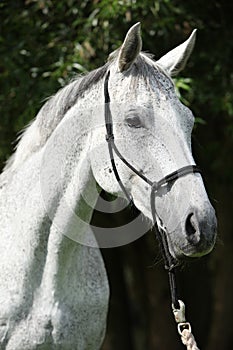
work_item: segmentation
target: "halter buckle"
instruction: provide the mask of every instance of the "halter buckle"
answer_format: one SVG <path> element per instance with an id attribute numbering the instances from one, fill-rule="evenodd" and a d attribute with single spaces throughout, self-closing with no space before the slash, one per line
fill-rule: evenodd
<path id="1" fill-rule="evenodd" d="M 172 261 L 171 265 L 169 265 L 165 264 L 164 266 L 165 270 L 169 272 L 173 272 L 175 268 L 177 268 L 179 266 L 179 262 L 175 259 L 173 257 L 173 263 Z"/>
<path id="2" fill-rule="evenodd" d="M 106 136 L 105 137 L 107 142 L 111 142 L 114 141 L 114 135 L 112 134 L 106 134 Z"/>

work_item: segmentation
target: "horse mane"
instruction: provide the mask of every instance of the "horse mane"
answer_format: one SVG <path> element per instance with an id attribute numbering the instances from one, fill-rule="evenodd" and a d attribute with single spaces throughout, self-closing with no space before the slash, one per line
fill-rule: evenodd
<path id="1" fill-rule="evenodd" d="M 18 142 L 15 148 L 15 152 L 7 161 L 0 178 L 0 183 L 1 185 L 2 175 L 5 175 L 14 170 L 31 154 L 43 147 L 49 137 L 68 111 L 76 103 L 77 99 L 81 98 L 86 91 L 90 89 L 103 78 L 107 71 L 110 63 L 108 61 L 105 65 L 83 75 L 77 77 L 67 85 L 59 90 L 56 94 L 47 99 L 46 103 L 41 108 L 36 116 L 20 133 L 17 139 Z"/>
<path id="2" fill-rule="evenodd" d="M 7 175 L 17 169 L 19 165 L 23 163 L 30 155 L 42 148 L 52 133 L 68 111 L 68 110 L 74 106 L 77 100 L 83 96 L 86 91 L 90 89 L 102 79 L 103 79 L 110 65 L 116 61 L 118 55 L 117 50 L 112 54 L 110 55 L 106 64 L 84 75 L 80 75 L 63 88 L 59 90 L 56 94 L 50 97 L 42 107 L 36 116 L 20 134 L 17 139 L 18 142 L 13 155 L 8 159 L 1 175 L 0 176 L 0 186 L 6 179 Z M 143 78 L 146 84 L 150 85 L 150 78 L 155 75 L 155 70 L 161 70 L 152 59 L 150 54 L 141 53 L 137 58 L 134 65 L 130 71 L 133 80 Z"/>

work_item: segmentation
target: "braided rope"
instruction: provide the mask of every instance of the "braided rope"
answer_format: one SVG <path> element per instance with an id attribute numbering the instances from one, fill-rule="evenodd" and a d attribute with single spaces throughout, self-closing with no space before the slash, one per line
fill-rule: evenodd
<path id="1" fill-rule="evenodd" d="M 197 345 L 194 337 L 190 329 L 183 329 L 183 331 L 181 333 L 181 338 L 182 342 L 187 348 L 187 350 L 199 350 L 198 346 Z"/>

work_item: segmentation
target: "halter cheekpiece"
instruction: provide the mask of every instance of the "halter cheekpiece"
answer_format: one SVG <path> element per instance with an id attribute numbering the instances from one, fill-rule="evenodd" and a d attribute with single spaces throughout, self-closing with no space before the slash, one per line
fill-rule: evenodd
<path id="1" fill-rule="evenodd" d="M 178 261 L 170 254 L 167 239 L 167 230 L 157 212 L 155 206 L 155 199 L 157 191 L 163 186 L 175 181 L 179 178 L 191 173 L 200 173 L 200 169 L 195 165 L 189 165 L 181 168 L 164 177 L 158 181 L 152 181 L 145 176 L 126 160 L 120 152 L 115 144 L 113 128 L 113 123 L 110 105 L 110 99 L 108 85 L 110 75 L 110 71 L 108 71 L 105 78 L 104 83 L 105 114 L 106 138 L 108 145 L 109 152 L 112 168 L 117 181 L 122 191 L 125 195 L 129 202 L 133 205 L 133 200 L 122 182 L 115 163 L 114 153 L 120 158 L 123 163 L 148 184 L 151 186 L 151 195 L 150 200 L 152 216 L 153 216 L 154 226 L 157 236 L 164 261 L 166 270 L 168 271 L 171 296 L 173 308 L 180 310 L 181 306 L 178 297 L 175 274 L 178 263 Z"/>

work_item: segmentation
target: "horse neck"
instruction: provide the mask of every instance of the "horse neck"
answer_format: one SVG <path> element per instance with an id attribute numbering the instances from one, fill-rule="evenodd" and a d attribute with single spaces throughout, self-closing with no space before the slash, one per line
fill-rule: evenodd
<path id="1" fill-rule="evenodd" d="M 15 181 L 22 181 L 22 176 L 17 176 L 18 172 L 25 173 L 30 171 L 39 174 L 41 179 L 41 188 L 43 200 L 46 204 L 46 209 L 50 214 L 52 220 L 59 207 L 57 202 L 64 198 L 68 198 L 73 211 L 82 211 L 84 206 L 83 201 L 83 192 L 90 193 L 87 195 L 89 203 L 90 210 L 85 209 L 85 221 L 90 222 L 93 209 L 98 196 L 95 190 L 95 181 L 93 177 L 89 161 L 87 157 L 90 143 L 90 133 L 92 126 L 91 110 L 103 97 L 103 83 L 101 80 L 90 89 L 86 91 L 66 113 L 61 119 L 60 123 L 50 132 L 50 137 L 46 139 L 43 128 L 48 127 L 48 121 L 44 118 L 49 117 L 49 107 L 45 105 L 39 113 L 36 119 L 28 128 L 24 134 L 14 155 L 10 160 L 9 164 L 1 175 L 0 182 L 2 189 L 7 192 L 10 184 Z M 33 176 L 33 180 L 29 178 L 24 181 L 37 181 Z M 52 203 L 53 210 L 49 209 Z M 66 161 L 67 153 L 69 159 Z"/>
<path id="2" fill-rule="evenodd" d="M 94 89 L 88 90 L 67 113 L 58 126 L 51 135 L 44 148 L 41 166 L 41 187 L 47 211 L 52 220 L 69 238 L 91 246 L 96 243 L 92 243 L 92 235 L 87 236 L 86 231 L 90 231 L 88 225 L 91 219 L 93 210 L 98 197 L 98 193 L 96 189 L 96 182 L 92 173 L 89 155 L 92 135 L 91 134 L 95 122 L 92 116 L 92 112 L 102 98 L 102 82 L 95 85 Z M 54 205 L 54 194 L 59 194 L 57 200 L 57 205 Z M 78 238 L 76 235 L 78 226 L 78 228 Z"/>

